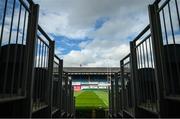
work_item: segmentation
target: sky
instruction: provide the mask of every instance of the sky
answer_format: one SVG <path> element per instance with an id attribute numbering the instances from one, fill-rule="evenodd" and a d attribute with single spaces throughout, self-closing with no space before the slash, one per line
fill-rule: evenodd
<path id="1" fill-rule="evenodd" d="M 58 56 L 64 60 L 64 67 L 79 67 L 80 65 L 84 67 L 118 67 L 121 59 L 129 53 L 129 41 L 133 40 L 143 28 L 147 26 L 149 22 L 148 13 L 148 5 L 153 3 L 155 0 L 33 0 L 40 5 L 39 23 L 44 30 L 48 33 L 52 40 L 55 40 L 56 44 L 55 52 Z"/>

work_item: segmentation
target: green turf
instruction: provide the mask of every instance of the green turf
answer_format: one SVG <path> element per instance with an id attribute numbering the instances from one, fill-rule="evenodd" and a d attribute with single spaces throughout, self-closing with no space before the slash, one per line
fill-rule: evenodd
<path id="1" fill-rule="evenodd" d="M 75 92 L 74 95 L 76 97 L 82 93 L 84 91 L 77 91 L 79 92 Z"/>
<path id="2" fill-rule="evenodd" d="M 108 107 L 109 103 L 108 99 L 108 95 L 107 91 L 93 91 L 95 92 L 98 97 L 99 95 L 99 97 Z"/>
<path id="3" fill-rule="evenodd" d="M 102 90 L 82 90 L 84 91 L 76 92 L 75 91 L 76 103 L 76 108 L 79 109 L 107 109 L 108 107 L 108 93 L 106 91 Z"/>

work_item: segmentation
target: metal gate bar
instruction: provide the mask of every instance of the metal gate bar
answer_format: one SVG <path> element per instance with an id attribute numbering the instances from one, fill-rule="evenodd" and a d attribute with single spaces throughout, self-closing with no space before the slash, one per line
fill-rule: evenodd
<path id="1" fill-rule="evenodd" d="M 137 77 L 136 81 L 137 86 L 138 102 L 138 106 L 139 106 L 146 109 L 151 111 L 156 112 L 158 111 L 157 102 L 156 84 L 155 79 L 155 73 L 154 60 L 152 48 L 152 41 L 150 30 L 150 26 L 148 25 L 133 42 L 134 46 L 132 51 L 134 51 L 136 55 L 135 57 L 137 62 L 137 69 L 134 69 L 137 74 L 136 73 Z"/>
<path id="2" fill-rule="evenodd" d="M 135 116 L 134 113 L 134 94 L 133 85 L 134 85 L 131 76 L 132 78 L 131 73 L 131 66 L 130 68 L 131 64 L 129 63 L 131 63 L 130 59 L 131 55 L 129 54 L 123 58 L 120 62 L 121 70 L 121 75 L 122 85 L 122 89 L 123 95 L 122 96 L 123 100 L 122 98 L 123 102 L 123 111 L 124 109 L 126 113 L 127 111 L 129 115 L 130 114 L 129 116 L 133 117 Z"/>
<path id="3" fill-rule="evenodd" d="M 163 73 L 166 75 L 164 79 L 166 92 L 165 96 L 175 96 L 175 97 L 180 94 L 180 88 L 179 90 L 180 82 L 180 56 L 178 52 L 180 51 L 180 42 L 179 38 L 180 30 L 180 16 L 179 12 L 180 8 L 179 3 L 180 5 L 180 1 L 174 0 L 168 0 L 164 1 L 161 1 L 161 5 L 160 2 L 158 5 L 159 7 L 156 12 L 157 16 L 159 15 L 160 19 L 160 23 L 162 38 L 162 40 L 164 57 L 162 63 L 163 61 L 166 70 L 163 72 L 167 72 L 168 73 Z"/>
<path id="4" fill-rule="evenodd" d="M 53 48 L 54 49 L 54 44 L 52 40 L 49 37 L 43 30 L 40 26 L 38 26 L 38 30 L 36 44 L 36 48 L 35 63 L 35 67 L 34 85 L 33 102 L 33 112 L 35 112 L 41 109 L 48 107 L 49 103 L 49 96 L 51 95 L 51 91 L 50 90 L 49 85 L 51 85 L 52 80 L 52 74 L 50 74 L 49 74 L 53 68 L 51 68 L 50 64 L 52 64 L 53 60 L 50 59 L 54 53 L 54 51 L 53 52 L 49 49 Z"/>
<path id="5" fill-rule="evenodd" d="M 13 100 L 19 97 L 25 97 L 26 90 L 25 89 L 26 79 L 23 79 L 23 75 L 25 71 L 24 67 L 23 69 L 23 65 L 25 62 L 25 55 L 27 31 L 28 23 L 27 24 L 28 17 L 31 12 L 29 8 L 30 5 L 26 1 L 19 0 L 15 0 L 11 1 L 9 0 L 5 0 L 1 2 L 0 6 L 2 9 L 0 21 L 1 25 L 0 32 L 0 63 L 0 78 L 1 76 L 0 83 L 0 101 L 6 101 L 7 98 L 9 100 L 7 101 Z"/>

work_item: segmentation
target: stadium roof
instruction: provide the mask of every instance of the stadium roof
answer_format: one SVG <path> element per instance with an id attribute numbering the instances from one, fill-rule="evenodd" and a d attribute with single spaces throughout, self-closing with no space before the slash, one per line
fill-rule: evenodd
<path id="1" fill-rule="evenodd" d="M 65 67 L 63 68 L 64 72 L 73 73 L 111 73 L 109 72 L 114 73 L 121 71 L 120 70 L 120 68 L 118 67 Z"/>

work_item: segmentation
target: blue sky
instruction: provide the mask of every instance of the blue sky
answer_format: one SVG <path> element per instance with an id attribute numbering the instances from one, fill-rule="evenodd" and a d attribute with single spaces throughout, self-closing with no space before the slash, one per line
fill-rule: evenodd
<path id="1" fill-rule="evenodd" d="M 102 27 L 104 23 L 108 21 L 110 19 L 107 17 L 102 17 L 98 19 L 97 19 L 95 23 L 94 28 L 96 30 Z"/>

